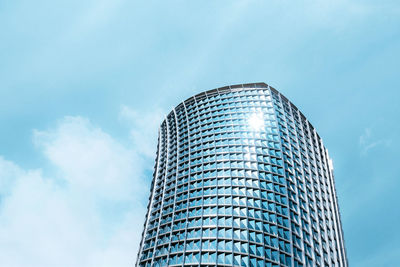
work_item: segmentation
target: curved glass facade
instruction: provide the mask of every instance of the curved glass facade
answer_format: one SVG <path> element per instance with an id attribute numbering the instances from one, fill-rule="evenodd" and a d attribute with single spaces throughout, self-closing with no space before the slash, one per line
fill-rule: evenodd
<path id="1" fill-rule="evenodd" d="M 137 266 L 334 266 L 347 266 L 343 237 L 330 160 L 322 141 L 312 126 L 297 108 L 275 89 L 263 83 L 230 86 L 211 90 L 187 99 L 170 112 L 160 127 L 156 162 L 148 208 L 137 261 Z"/>

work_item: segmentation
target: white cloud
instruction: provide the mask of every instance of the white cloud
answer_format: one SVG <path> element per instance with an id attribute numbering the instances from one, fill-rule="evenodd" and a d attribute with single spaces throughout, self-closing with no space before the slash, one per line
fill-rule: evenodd
<path id="1" fill-rule="evenodd" d="M 125 148 L 100 129 L 92 126 L 87 119 L 76 117 L 66 117 L 56 130 L 51 132 L 46 132 L 34 131 L 34 137 L 35 141 L 42 149 L 47 157 L 61 172 L 68 183 L 73 189 L 77 188 L 114 199 L 125 199 L 133 194 L 130 192 L 136 188 L 132 185 L 142 184 L 141 180 L 130 175 L 142 164 L 139 155 Z"/>
<path id="2" fill-rule="evenodd" d="M 1 197 L 7 195 L 10 191 L 12 186 L 15 182 L 15 177 L 21 176 L 22 174 L 21 170 L 14 164 L 12 162 L 6 161 L 1 157 L 0 158 L 0 199 L 1 201 Z"/>
<path id="3" fill-rule="evenodd" d="M 151 112 L 145 113 L 140 113 L 132 109 L 127 106 L 122 106 L 120 112 L 120 118 L 127 121 L 131 126 L 131 136 L 135 149 L 140 153 L 152 158 L 156 156 L 157 130 L 166 113 L 160 109 L 156 109 Z"/>
<path id="4" fill-rule="evenodd" d="M 94 126 L 86 119 L 79 117 L 67 117 L 60 121 L 56 128 L 48 131 L 34 131 L 34 141 L 51 164 L 51 168 L 42 168 L 35 170 L 24 170 L 16 164 L 0 157 L 0 266 L 132 266 L 135 260 L 143 226 L 146 202 L 149 191 L 149 178 L 144 175 L 145 169 L 141 151 L 126 148 L 102 130 Z"/>
<path id="5" fill-rule="evenodd" d="M 364 131 L 364 133 L 360 136 L 359 141 L 360 145 L 365 145 L 367 142 L 369 138 L 370 140 L 371 134 L 371 130 L 370 128 L 366 128 Z"/>
<path id="6" fill-rule="evenodd" d="M 376 139 L 372 134 L 372 130 L 371 128 L 367 128 L 363 131 L 365 132 L 360 136 L 359 140 L 359 144 L 361 148 L 361 153 L 362 155 L 366 155 L 370 150 L 376 147 L 381 145 L 386 146 L 390 146 L 391 142 L 392 142 L 391 139 Z"/>

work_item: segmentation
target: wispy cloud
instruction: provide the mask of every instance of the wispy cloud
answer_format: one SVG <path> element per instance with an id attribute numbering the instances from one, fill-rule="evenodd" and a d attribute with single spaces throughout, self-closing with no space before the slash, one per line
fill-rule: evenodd
<path id="1" fill-rule="evenodd" d="M 145 211 L 143 198 L 147 197 L 149 177 L 144 176 L 146 164 L 142 161 L 143 153 L 148 154 L 147 147 L 138 149 L 126 148 L 111 136 L 85 118 L 79 117 L 66 117 L 61 120 L 56 128 L 43 131 L 34 130 L 34 141 L 40 151 L 43 152 L 51 168 L 44 167 L 33 170 L 25 170 L 14 163 L 0 157 L 0 257 L 2 266 L 133 266 L 141 234 Z M 133 126 L 141 129 L 132 128 L 132 132 L 143 130 L 145 134 L 151 131 L 147 125 L 133 118 Z M 127 108 L 124 113 L 129 113 Z"/>
<path id="2" fill-rule="evenodd" d="M 147 113 L 143 112 L 139 112 L 125 105 L 122 105 L 120 111 L 120 119 L 128 123 L 131 129 L 130 133 L 132 140 L 134 146 L 136 151 L 145 155 L 149 157 L 154 157 L 156 152 L 157 130 L 162 120 L 166 113 L 162 109 L 158 108 Z"/>
<path id="3" fill-rule="evenodd" d="M 376 139 L 372 134 L 372 129 L 370 128 L 365 128 L 364 132 L 359 138 L 359 144 L 361 148 L 361 154 L 363 155 L 367 155 L 369 151 L 378 146 L 389 146 L 393 140 L 389 139 Z"/>

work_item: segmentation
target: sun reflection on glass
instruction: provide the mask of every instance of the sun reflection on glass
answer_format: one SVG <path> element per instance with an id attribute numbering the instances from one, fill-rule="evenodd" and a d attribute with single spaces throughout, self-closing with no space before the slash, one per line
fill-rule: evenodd
<path id="1" fill-rule="evenodd" d="M 253 113 L 248 119 L 248 123 L 250 127 L 253 131 L 261 131 L 264 127 L 264 120 L 262 114 L 258 113 Z"/>

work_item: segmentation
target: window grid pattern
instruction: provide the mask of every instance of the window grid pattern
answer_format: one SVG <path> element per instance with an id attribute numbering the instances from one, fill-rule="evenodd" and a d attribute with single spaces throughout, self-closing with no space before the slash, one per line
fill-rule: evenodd
<path id="1" fill-rule="evenodd" d="M 181 103 L 169 114 L 160 126 L 157 154 L 150 199 L 137 261 L 137 266 L 333 266 L 347 266 L 342 231 L 334 186 L 332 170 L 327 153 L 320 138 L 312 126 L 295 106 L 273 88 L 262 83 L 240 85 L 220 88 L 201 93 Z M 262 116 L 261 126 L 255 130 L 250 121 L 253 115 Z"/>

